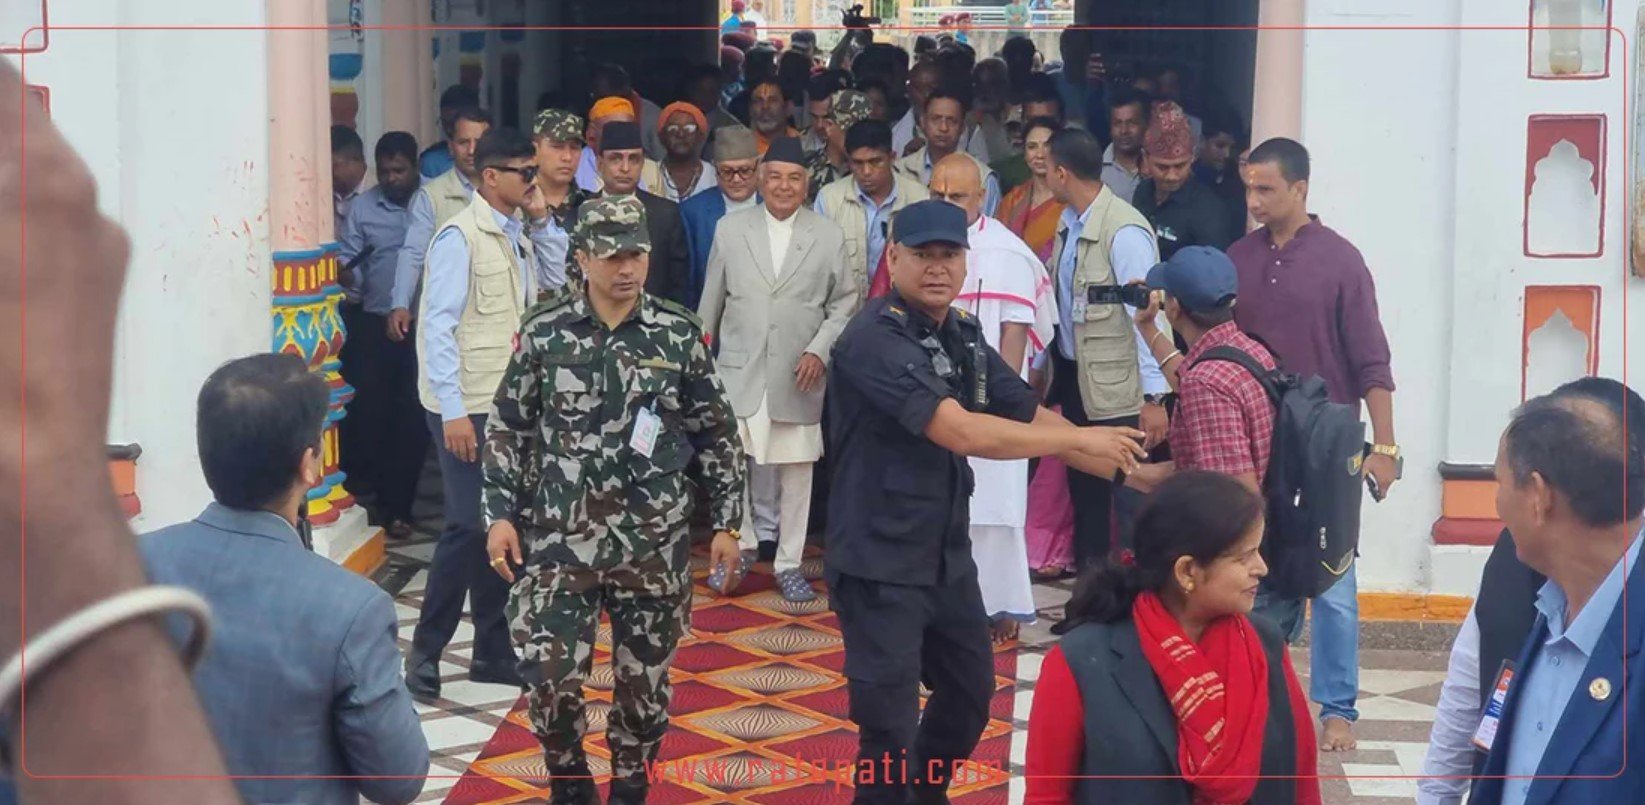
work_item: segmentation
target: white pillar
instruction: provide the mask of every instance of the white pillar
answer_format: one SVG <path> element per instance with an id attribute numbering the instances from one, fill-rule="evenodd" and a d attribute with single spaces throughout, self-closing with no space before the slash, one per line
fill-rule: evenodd
<path id="1" fill-rule="evenodd" d="M 1301 140 L 1302 123 L 1302 85 L 1304 69 L 1304 31 L 1300 28 L 1305 22 L 1304 0 L 1261 0 L 1260 9 L 1253 106 L 1252 145 L 1256 145 L 1269 138 L 1284 137 Z"/>

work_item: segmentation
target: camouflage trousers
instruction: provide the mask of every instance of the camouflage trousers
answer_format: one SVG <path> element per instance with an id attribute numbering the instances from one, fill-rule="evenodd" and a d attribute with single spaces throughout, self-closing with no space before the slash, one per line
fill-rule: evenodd
<path id="1" fill-rule="evenodd" d="M 689 621 L 690 591 L 687 568 L 675 569 L 662 555 L 606 569 L 564 564 L 533 566 L 513 585 L 508 611 L 513 640 L 521 651 L 520 671 L 528 687 L 528 714 L 550 772 L 586 768 L 584 686 L 591 672 L 597 629 L 602 609 L 610 616 L 613 681 L 613 704 L 606 719 L 613 779 L 645 780 L 648 765 L 654 761 L 668 725 L 667 708 L 672 694 L 667 672 Z"/>

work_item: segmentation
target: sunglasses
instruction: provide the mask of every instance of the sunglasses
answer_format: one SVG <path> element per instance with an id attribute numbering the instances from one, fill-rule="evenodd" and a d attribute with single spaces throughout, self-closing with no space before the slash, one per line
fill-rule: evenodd
<path id="1" fill-rule="evenodd" d="M 522 167 L 500 166 L 492 166 L 491 169 L 515 174 L 519 175 L 525 183 L 532 183 L 539 174 L 539 169 L 536 165 Z"/>
<path id="2" fill-rule="evenodd" d="M 665 127 L 665 131 L 670 134 L 678 135 L 682 134 L 689 135 L 695 135 L 699 130 L 697 123 L 688 123 L 686 124 L 670 124 Z"/>

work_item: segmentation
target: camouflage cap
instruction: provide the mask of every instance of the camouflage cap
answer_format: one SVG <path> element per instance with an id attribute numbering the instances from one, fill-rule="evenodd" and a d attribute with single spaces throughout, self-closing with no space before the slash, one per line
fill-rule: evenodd
<path id="1" fill-rule="evenodd" d="M 857 123 L 868 118 L 871 112 L 871 102 L 866 94 L 857 90 L 846 89 L 837 91 L 832 95 L 832 109 L 829 116 L 832 121 L 843 129 L 848 130 Z"/>
<path id="2" fill-rule="evenodd" d="M 534 136 L 547 138 L 557 142 L 583 142 L 585 126 L 581 117 L 565 110 L 551 108 L 540 111 L 536 118 L 533 129 Z"/>
<path id="3" fill-rule="evenodd" d="M 587 251 L 592 257 L 605 258 L 629 249 L 649 252 L 651 248 L 645 210 L 641 201 L 633 196 L 592 198 L 581 205 L 572 237 L 572 246 Z"/>

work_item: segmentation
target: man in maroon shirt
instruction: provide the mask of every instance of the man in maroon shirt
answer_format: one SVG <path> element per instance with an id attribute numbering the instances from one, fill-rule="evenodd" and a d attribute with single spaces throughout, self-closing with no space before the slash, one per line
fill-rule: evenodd
<path id="1" fill-rule="evenodd" d="M 1357 248 L 1306 211 L 1310 168 L 1308 151 L 1294 140 L 1274 138 L 1253 149 L 1243 170 L 1248 210 L 1261 227 L 1233 244 L 1227 252 L 1238 270 L 1237 324 L 1273 348 L 1286 370 L 1303 376 L 1317 375 L 1324 379 L 1333 402 L 1356 405 L 1363 401 L 1370 416 L 1374 445 L 1363 467 L 1384 495 L 1397 479 L 1399 451 L 1394 433 L 1390 352 L 1378 314 L 1373 278 Z M 1356 719 L 1358 631 L 1357 584 L 1353 567 L 1339 582 L 1312 602 L 1311 696 L 1321 707 L 1321 750 L 1346 751 L 1355 747 L 1351 725 Z M 1301 632 L 1302 601 L 1260 595 L 1256 610 L 1274 618 L 1294 637 Z"/>
<path id="2" fill-rule="evenodd" d="M 1147 493 L 1178 470 L 1207 470 L 1231 475 L 1258 493 L 1270 459 L 1276 408 L 1257 378 L 1240 365 L 1220 360 L 1199 360 L 1215 347 L 1230 347 L 1245 353 L 1268 370 L 1277 363 L 1265 347 L 1241 331 L 1236 321 L 1237 269 L 1222 251 L 1206 246 L 1186 246 L 1148 273 L 1147 287 L 1164 292 L 1163 309 L 1173 330 L 1182 336 L 1189 349 L 1184 356 L 1155 323 L 1161 300 L 1136 313 L 1137 326 L 1179 399 L 1170 427 L 1171 461 L 1143 465 L 1125 478 L 1129 486 Z"/>

